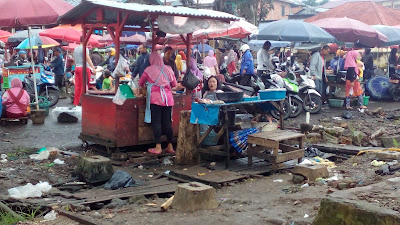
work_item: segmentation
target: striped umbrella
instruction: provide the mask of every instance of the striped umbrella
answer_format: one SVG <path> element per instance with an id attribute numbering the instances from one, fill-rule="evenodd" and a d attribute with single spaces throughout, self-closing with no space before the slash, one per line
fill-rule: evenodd
<path id="1" fill-rule="evenodd" d="M 379 99 L 377 100 L 384 99 L 389 99 L 391 98 L 390 89 L 391 84 L 390 83 L 389 78 L 379 76 L 375 76 L 368 80 L 366 84 L 366 88 L 367 90 L 374 99 Z"/>
<path id="2" fill-rule="evenodd" d="M 32 48 L 34 49 L 38 49 L 39 46 L 42 46 L 42 48 L 48 48 L 56 46 L 60 45 L 59 44 L 58 42 L 51 38 L 42 36 L 32 36 L 30 39 L 31 40 Z M 17 49 L 29 49 L 30 47 L 29 43 L 29 38 L 28 38 L 23 41 L 17 46 Z"/>

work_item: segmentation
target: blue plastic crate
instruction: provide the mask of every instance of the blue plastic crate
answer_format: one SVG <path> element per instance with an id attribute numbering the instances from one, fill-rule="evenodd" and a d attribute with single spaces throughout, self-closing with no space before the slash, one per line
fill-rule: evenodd
<path id="1" fill-rule="evenodd" d="M 260 90 L 259 92 L 260 100 L 270 100 L 268 99 L 275 100 L 280 100 L 285 98 L 286 94 L 286 89 L 282 88 L 278 89 L 272 89 Z"/>

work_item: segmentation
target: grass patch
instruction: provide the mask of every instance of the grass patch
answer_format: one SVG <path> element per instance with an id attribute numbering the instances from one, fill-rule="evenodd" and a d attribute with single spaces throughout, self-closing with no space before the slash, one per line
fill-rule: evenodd
<path id="1" fill-rule="evenodd" d="M 9 160 L 15 160 L 21 157 L 27 157 L 32 154 L 35 153 L 35 150 L 31 148 L 17 148 L 14 152 L 8 153 L 7 154 Z"/>
<path id="2" fill-rule="evenodd" d="M 12 214 L 0 211 L 0 225 L 10 225 L 17 224 L 20 220 L 20 219 L 12 215 Z M 23 219 L 23 221 L 29 220 L 33 220 L 37 215 L 41 207 L 37 207 L 36 209 L 30 209 L 26 211 L 28 212 L 23 212 L 21 211 L 15 213 L 19 214 Z"/>

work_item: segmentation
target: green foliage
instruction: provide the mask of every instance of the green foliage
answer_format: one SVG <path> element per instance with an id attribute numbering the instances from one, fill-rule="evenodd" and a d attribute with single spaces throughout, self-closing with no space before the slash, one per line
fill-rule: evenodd
<path id="1" fill-rule="evenodd" d="M 319 6 L 324 4 L 330 1 L 328 0 L 319 0 L 321 1 L 315 0 L 303 0 L 302 2 L 307 5 L 312 6 Z"/>
<path id="2" fill-rule="evenodd" d="M 399 143 L 396 141 L 397 140 L 393 138 L 392 141 L 393 139 L 393 144 L 395 148 L 399 147 Z"/>
<path id="3" fill-rule="evenodd" d="M 9 213 L 4 212 L 0 211 L 0 224 L 3 225 L 8 225 L 17 224 L 20 220 Z M 35 209 L 31 209 L 25 210 L 23 210 L 28 212 L 21 212 L 23 211 L 15 212 L 18 214 L 23 217 L 24 220 L 22 221 L 29 220 L 33 220 L 37 215 L 41 208 L 40 206 Z"/>

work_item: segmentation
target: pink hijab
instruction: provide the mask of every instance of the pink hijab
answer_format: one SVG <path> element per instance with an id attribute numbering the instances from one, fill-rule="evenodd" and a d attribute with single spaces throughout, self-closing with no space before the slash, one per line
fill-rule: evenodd
<path id="1" fill-rule="evenodd" d="M 359 56 L 359 53 L 357 51 L 353 50 L 351 51 L 349 51 L 346 56 L 345 65 L 344 64 L 345 69 L 347 69 L 354 66 L 356 74 L 360 73 L 357 65 L 357 61 L 356 61 Z"/>
<path id="2" fill-rule="evenodd" d="M 16 98 L 22 89 L 22 91 L 23 93 L 19 101 L 21 103 L 24 105 L 28 106 L 30 102 L 30 98 L 28 93 L 24 90 L 23 89 L 23 85 L 21 80 L 17 78 L 15 78 L 11 80 L 11 89 L 8 90 L 11 92 Z M 18 106 L 14 103 L 12 99 L 8 94 L 8 92 L 5 92 L 2 98 L 3 102 L 3 104 L 6 105 L 6 111 L 14 114 L 25 113 L 20 110 Z"/>
<path id="3" fill-rule="evenodd" d="M 207 57 L 205 57 L 204 62 L 204 66 L 211 68 L 218 65 L 216 58 L 214 56 L 214 51 L 212 50 L 210 50 Z"/>
<path id="4" fill-rule="evenodd" d="M 157 79 L 159 77 L 161 69 L 163 68 L 163 72 L 167 75 L 171 83 L 174 79 L 172 78 L 175 77 L 174 73 L 170 66 L 165 65 L 161 56 L 158 52 L 152 52 L 149 58 L 150 66 L 146 68 L 144 72 L 148 74 L 151 83 L 154 83 Z M 164 75 L 162 75 L 157 83 L 162 86 L 166 86 L 170 84 L 169 83 L 167 79 L 166 79 Z"/>

